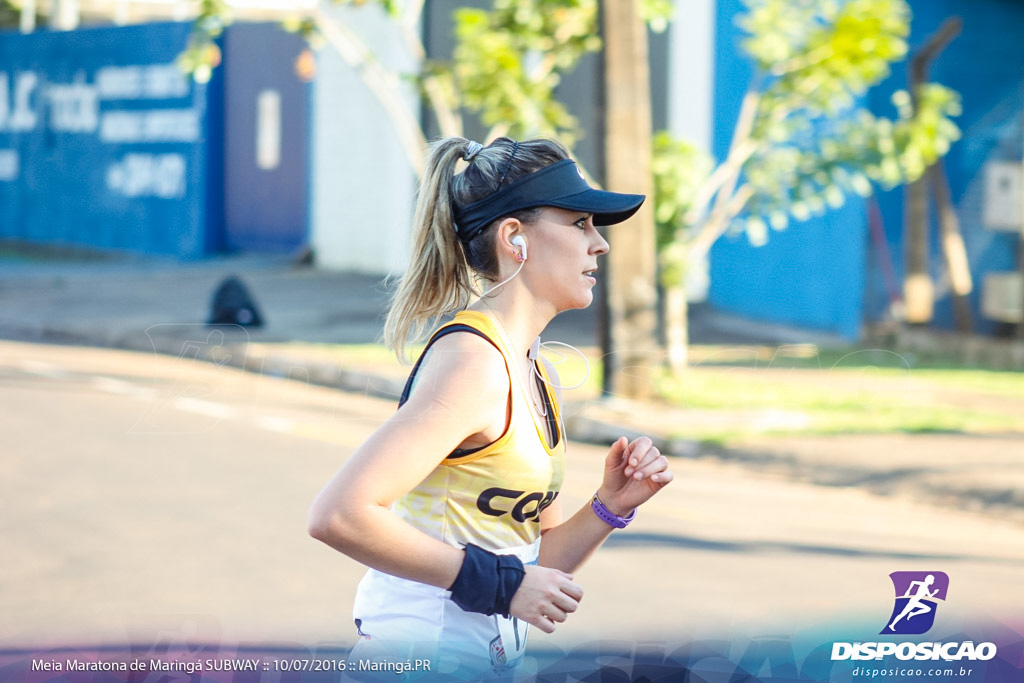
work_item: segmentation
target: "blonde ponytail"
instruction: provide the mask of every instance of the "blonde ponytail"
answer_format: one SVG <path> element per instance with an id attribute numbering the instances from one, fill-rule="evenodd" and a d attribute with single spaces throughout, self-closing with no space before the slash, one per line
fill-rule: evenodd
<path id="1" fill-rule="evenodd" d="M 410 265 L 393 298 L 384 328 L 384 339 L 387 346 L 406 363 L 405 346 L 409 343 L 421 339 L 427 326 L 440 316 L 465 307 L 473 290 L 471 273 L 455 228 L 451 202 L 451 184 L 456 166 L 466 153 L 470 141 L 463 138 L 448 138 L 432 145 L 420 186 L 414 218 L 412 253 Z"/>
<path id="2" fill-rule="evenodd" d="M 519 143 L 501 137 L 485 147 L 461 137 L 451 137 L 432 143 L 420 185 L 414 217 L 411 262 L 392 299 L 384 327 L 384 343 L 404 362 L 408 361 L 405 351 L 407 345 L 423 338 L 425 331 L 441 316 L 464 308 L 476 292 L 473 274 L 492 280 L 497 274 L 498 265 L 494 247 L 494 224 L 464 243 L 459 238 L 454 219 L 453 205 L 466 206 L 495 192 L 502 182 L 509 182 L 568 157 L 568 152 L 555 141 L 536 140 Z M 529 209 L 512 214 L 526 224 L 532 222 L 539 210 Z M 456 164 L 467 156 L 471 160 L 465 171 L 455 175 Z"/>

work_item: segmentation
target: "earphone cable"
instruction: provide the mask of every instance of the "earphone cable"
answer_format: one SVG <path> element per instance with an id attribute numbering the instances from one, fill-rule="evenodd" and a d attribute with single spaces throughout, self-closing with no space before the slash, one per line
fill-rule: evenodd
<path id="1" fill-rule="evenodd" d="M 506 284 L 516 277 L 525 265 L 525 260 L 521 261 L 516 271 L 509 277 L 493 287 L 483 292 L 480 296 L 482 298 L 486 297 L 496 290 L 502 286 Z"/>

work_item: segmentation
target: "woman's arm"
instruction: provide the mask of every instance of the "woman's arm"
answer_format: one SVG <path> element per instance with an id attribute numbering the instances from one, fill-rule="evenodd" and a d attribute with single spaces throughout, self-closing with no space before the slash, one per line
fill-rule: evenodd
<path id="1" fill-rule="evenodd" d="M 350 457 L 314 501 L 309 518 L 309 529 L 312 536 L 362 563 L 395 576 L 447 588 L 454 581 L 461 563 L 461 551 L 433 538 L 398 519 L 388 506 L 419 484 L 451 452 L 472 435 L 487 435 L 504 425 L 508 380 L 500 355 L 484 340 L 469 334 L 453 334 L 436 341 L 420 369 L 415 389 L 406 403 L 383 424 Z"/>
<path id="2" fill-rule="evenodd" d="M 624 436 L 611 446 L 606 458 L 603 482 L 597 493 L 599 500 L 615 515 L 623 518 L 673 480 L 673 473 L 668 468 L 667 460 L 653 445 L 649 437 L 642 437 L 629 444 Z M 561 516 L 560 501 L 556 501 L 541 513 L 542 537 L 539 564 L 571 573 L 577 570 L 608 537 L 614 528 L 600 519 L 593 510 L 589 501 L 570 518 L 560 523 Z"/>
<path id="3" fill-rule="evenodd" d="M 668 468 L 668 463 L 648 437 L 642 437 L 629 444 L 624 436 L 611 446 L 606 458 L 603 482 L 597 493 L 599 500 L 615 515 L 623 518 L 673 480 L 673 474 Z M 589 502 L 581 508 L 569 519 L 563 522 L 561 501 L 557 499 L 541 513 L 542 540 L 538 564 L 571 573 L 576 571 L 610 535 L 614 528 L 597 517 Z M 562 397 L 558 373 L 552 364 L 542 359 L 560 405 Z"/>
<path id="4" fill-rule="evenodd" d="M 486 341 L 470 334 L 451 334 L 437 341 L 420 369 L 417 385 L 408 401 L 357 450 L 318 495 L 309 514 L 309 534 L 365 565 L 392 575 L 448 589 L 455 581 L 465 556 L 464 551 L 441 542 L 403 522 L 388 507 L 422 481 L 443 458 L 471 436 L 492 441 L 504 430 L 509 381 L 500 353 Z M 554 628 L 552 621 L 563 621 L 567 612 L 574 611 L 581 592 L 568 576 L 559 571 L 530 566 L 512 603 L 514 614 L 550 633 Z"/>

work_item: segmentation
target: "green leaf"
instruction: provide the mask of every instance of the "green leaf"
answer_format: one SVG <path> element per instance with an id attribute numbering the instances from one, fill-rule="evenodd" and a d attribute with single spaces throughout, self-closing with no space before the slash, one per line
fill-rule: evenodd
<path id="1" fill-rule="evenodd" d="M 747 219 L 746 224 L 746 233 L 751 244 L 756 247 L 764 246 L 768 240 L 768 227 L 764 220 L 756 216 Z"/>
<path id="2" fill-rule="evenodd" d="M 811 211 L 807 203 L 800 201 L 792 203 L 790 210 L 793 217 L 799 221 L 805 221 L 811 217 Z"/>
<path id="3" fill-rule="evenodd" d="M 600 39 L 596 34 L 598 6 L 596 0 L 496 0 L 491 11 L 463 8 L 454 13 L 457 43 L 451 70 L 455 85 L 467 110 L 480 116 L 486 126 L 505 125 L 513 137 L 551 136 L 570 145 L 579 134 L 577 122 L 564 105 L 555 99 L 554 92 L 563 74 L 575 66 L 583 55 L 600 49 Z"/>
<path id="4" fill-rule="evenodd" d="M 781 231 L 787 228 L 789 220 L 787 214 L 782 211 L 771 211 L 769 218 L 770 224 L 773 229 Z"/>

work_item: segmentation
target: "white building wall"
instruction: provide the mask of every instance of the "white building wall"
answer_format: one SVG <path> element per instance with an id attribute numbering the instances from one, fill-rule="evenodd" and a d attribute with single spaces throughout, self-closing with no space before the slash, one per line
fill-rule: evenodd
<path id="1" fill-rule="evenodd" d="M 312 99 L 311 204 L 311 240 L 319 267 L 383 274 L 404 271 L 409 259 L 409 240 L 415 188 L 415 176 L 386 112 L 355 70 L 348 66 L 332 46 L 320 48 Z M 402 44 L 395 26 L 375 2 L 358 8 L 330 7 L 329 13 L 359 35 L 385 67 L 409 74 L 415 70 L 413 59 Z M 418 118 L 419 102 L 414 88 L 408 86 L 406 96 L 410 112 Z"/>
<path id="2" fill-rule="evenodd" d="M 688 141 L 707 154 L 711 154 L 713 141 L 714 79 L 716 20 L 716 0 L 675 0 L 673 20 L 670 27 L 668 78 L 669 87 L 668 108 L 668 130 L 674 138 Z M 693 302 L 706 301 L 710 283 L 707 258 L 695 256 L 687 269 L 686 287 L 687 299 Z"/>
<path id="3" fill-rule="evenodd" d="M 675 0 L 673 20 L 670 25 L 669 66 L 668 77 L 669 85 L 668 112 L 669 130 L 674 137 L 690 141 L 703 151 L 710 152 L 712 144 L 713 89 L 716 27 L 715 20 L 716 0 Z"/>

